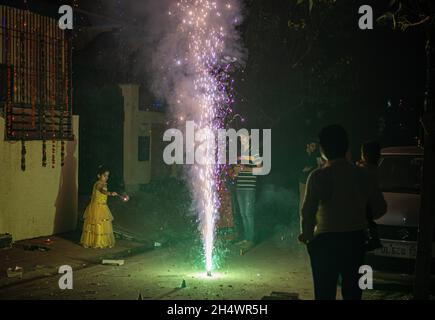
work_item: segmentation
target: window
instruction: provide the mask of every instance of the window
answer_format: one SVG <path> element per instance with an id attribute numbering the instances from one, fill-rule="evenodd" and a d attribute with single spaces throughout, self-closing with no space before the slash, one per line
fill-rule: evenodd
<path id="1" fill-rule="evenodd" d="M 141 85 L 141 86 L 139 90 L 139 111 L 145 111 L 164 112 L 165 110 L 165 101 L 161 99 L 155 97 L 153 93 L 150 90 L 147 85 Z"/>
<path id="2" fill-rule="evenodd" d="M 139 136 L 138 139 L 138 161 L 149 161 L 150 159 L 150 136 Z"/>

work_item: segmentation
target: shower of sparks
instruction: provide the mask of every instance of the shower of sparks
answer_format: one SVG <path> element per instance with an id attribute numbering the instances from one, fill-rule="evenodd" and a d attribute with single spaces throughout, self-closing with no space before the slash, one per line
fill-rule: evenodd
<path id="1" fill-rule="evenodd" d="M 204 129 L 214 134 L 217 129 L 224 128 L 229 115 L 231 114 L 233 101 L 232 88 L 233 81 L 229 75 L 233 59 L 225 55 L 227 32 L 232 30 L 239 21 L 235 20 L 230 23 L 228 19 L 231 15 L 228 11 L 233 9 L 232 1 L 218 0 L 179 0 L 175 8 L 168 13 L 172 17 L 178 17 L 179 21 L 178 30 L 186 39 L 185 52 L 174 59 L 174 66 L 182 69 L 185 64 L 192 81 L 193 94 L 179 94 L 177 104 L 182 104 L 183 96 L 193 96 L 190 115 L 196 123 L 199 129 Z M 206 139 L 202 145 L 205 149 L 203 164 L 196 164 L 190 173 L 191 183 L 194 187 L 193 193 L 199 217 L 200 227 L 203 239 L 206 272 L 210 274 L 213 268 L 213 254 L 215 230 L 215 223 L 218 215 L 219 201 L 217 193 L 222 167 L 216 164 L 215 139 Z M 182 116 L 178 116 L 179 121 L 189 120 Z"/>

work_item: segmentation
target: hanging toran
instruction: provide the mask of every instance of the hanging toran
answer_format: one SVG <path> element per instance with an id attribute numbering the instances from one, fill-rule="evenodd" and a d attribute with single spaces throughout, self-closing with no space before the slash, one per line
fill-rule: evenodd
<path id="1" fill-rule="evenodd" d="M 7 126 L 7 132 L 8 136 L 13 136 L 14 134 L 12 130 L 13 126 L 14 118 L 12 110 L 12 97 L 13 91 L 12 75 L 13 69 L 12 71 L 11 56 L 11 48 L 12 40 L 9 34 L 9 31 L 6 27 L 5 12 L 2 12 L 3 19 L 2 23 L 4 32 L 4 52 L 6 60 L 7 85 L 6 102 Z"/>
<path id="2" fill-rule="evenodd" d="M 30 81 L 31 106 L 32 108 L 31 115 L 32 129 L 36 129 L 36 98 L 37 92 L 36 83 L 37 81 L 36 76 L 36 72 L 29 72 L 30 77 L 29 81 Z M 34 41 L 30 41 L 30 45 L 31 67 L 32 70 L 36 70 L 36 64 L 35 59 L 37 59 L 37 55 L 36 46 Z M 29 14 L 28 18 L 30 21 L 31 31 L 34 35 L 37 32 L 35 27 L 36 23 L 34 15 Z"/>
<path id="3" fill-rule="evenodd" d="M 1 97 L 4 104 L 6 127 L 6 140 L 19 141 L 21 145 L 21 169 L 26 170 L 26 140 L 42 140 L 42 166 L 47 167 L 47 140 L 51 140 L 51 167 L 54 168 L 56 163 L 56 156 L 57 140 L 60 140 L 60 164 L 64 166 L 65 152 L 65 140 L 73 140 L 72 117 L 69 94 L 70 87 L 69 78 L 70 41 L 65 32 L 58 28 L 56 19 L 39 15 L 27 10 L 22 10 L 0 5 L 1 28 L 0 37 L 0 62 L 5 82 L 4 90 Z"/>
<path id="4" fill-rule="evenodd" d="M 20 98 L 21 104 L 21 122 L 24 123 L 26 119 L 25 118 L 25 96 L 24 92 L 25 84 L 24 86 L 25 80 L 24 70 L 25 62 L 25 56 L 24 37 L 24 33 L 25 23 L 22 15 L 20 15 L 18 24 L 22 27 L 21 29 L 19 42 L 20 62 L 20 80 L 19 93 L 17 88 L 17 92 Z M 21 140 L 22 151 L 21 149 L 21 168 L 24 172 L 26 168 L 26 163 L 25 158 L 26 154 L 25 141 L 23 137 Z M 26 138 L 28 135 L 26 132 Z"/>
<path id="5" fill-rule="evenodd" d="M 55 131 L 56 133 L 55 122 L 55 106 L 56 102 L 55 91 L 56 72 L 55 53 L 55 43 L 54 39 L 55 35 L 54 34 L 53 27 L 51 26 L 48 31 L 47 40 L 48 38 L 49 58 L 50 65 L 49 76 L 50 86 L 49 90 L 50 94 L 50 103 L 51 125 L 52 149 L 52 155 L 51 159 L 52 167 L 53 169 L 55 167 L 56 145 L 56 136 Z"/>
<path id="6" fill-rule="evenodd" d="M 40 106 L 40 110 L 39 114 L 41 115 L 40 128 L 43 142 L 42 143 L 42 166 L 46 167 L 47 163 L 46 142 L 46 119 L 45 108 L 47 101 L 47 86 L 46 75 L 47 69 L 46 64 L 46 50 L 44 40 L 39 32 L 40 54 L 40 86 L 41 86 L 40 91 L 41 99 Z M 43 24 L 43 28 L 46 26 L 44 22 Z M 42 18 L 43 23 L 45 18 Z"/>
<path id="7" fill-rule="evenodd" d="M 61 87 L 62 89 L 62 60 L 58 58 L 57 62 L 58 62 L 56 70 L 56 103 L 60 108 L 59 128 L 61 143 L 61 166 L 64 167 L 65 146 L 63 136 L 63 128 L 64 110 L 62 92 Z M 56 45 L 57 52 L 56 56 L 61 58 L 62 54 L 63 44 L 58 34 L 56 38 L 57 43 L 57 47 Z"/>

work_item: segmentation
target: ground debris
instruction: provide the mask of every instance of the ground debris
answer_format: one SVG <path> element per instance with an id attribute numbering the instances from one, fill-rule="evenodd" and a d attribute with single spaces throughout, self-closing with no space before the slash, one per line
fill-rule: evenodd
<path id="1" fill-rule="evenodd" d="M 19 266 L 14 266 L 16 267 L 11 267 L 7 269 L 7 277 L 10 278 L 22 278 L 23 274 L 23 268 Z"/>
<path id="2" fill-rule="evenodd" d="M 120 266 L 124 265 L 125 261 L 123 260 L 104 259 L 103 258 L 102 263 L 103 265 L 107 265 Z"/>
<path id="3" fill-rule="evenodd" d="M 40 245 L 23 245 L 23 249 L 27 251 L 41 251 L 43 252 L 51 250 L 47 247 Z"/>

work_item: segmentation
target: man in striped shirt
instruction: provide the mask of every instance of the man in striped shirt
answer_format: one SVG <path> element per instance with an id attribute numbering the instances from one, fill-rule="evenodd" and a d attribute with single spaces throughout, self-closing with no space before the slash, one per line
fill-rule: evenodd
<path id="1" fill-rule="evenodd" d="M 251 156 L 243 156 L 238 159 L 248 161 L 250 162 L 247 164 L 238 164 L 236 170 L 237 174 L 236 189 L 237 198 L 244 231 L 244 240 L 239 243 L 246 248 L 249 248 L 253 246 L 255 237 L 254 216 L 255 212 L 256 192 L 256 188 L 257 176 L 253 174 L 253 168 L 260 165 L 259 160 L 259 155 L 255 155 Z M 248 154 L 249 144 L 249 137 L 242 139 L 242 155 Z"/>

